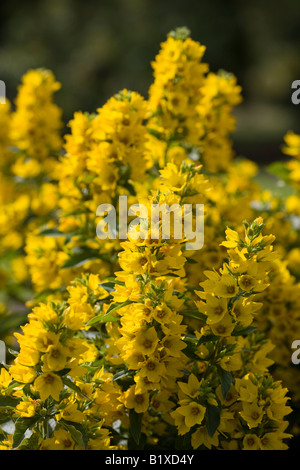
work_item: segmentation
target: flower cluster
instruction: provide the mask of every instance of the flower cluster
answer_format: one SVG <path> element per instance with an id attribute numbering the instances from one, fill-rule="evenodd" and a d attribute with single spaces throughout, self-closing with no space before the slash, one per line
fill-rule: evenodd
<path id="1" fill-rule="evenodd" d="M 272 249 L 273 236 L 262 236 L 263 219 L 257 219 L 251 224 L 245 223 L 245 237 L 243 241 L 236 232 L 228 228 L 226 232 L 226 241 L 221 244 L 227 248 L 229 259 L 218 272 L 214 271 L 205 272 L 207 279 L 200 284 L 202 290 L 196 292 L 201 300 L 194 301 L 204 323 L 200 330 L 194 332 L 195 343 L 195 353 L 199 358 L 184 382 L 179 382 L 178 407 L 170 414 L 175 420 L 180 435 L 189 434 L 193 448 L 204 446 L 209 448 L 218 447 L 229 449 L 283 449 L 287 446 L 281 441 L 289 435 L 284 433 L 287 424 L 281 420 L 292 411 L 286 404 L 288 398 L 285 389 L 268 374 L 268 369 L 273 361 L 267 357 L 274 346 L 252 327 L 262 305 L 255 301 L 258 294 L 267 288 L 267 274 L 275 255 Z"/>
<path id="2" fill-rule="evenodd" d="M 207 170 L 211 172 L 225 171 L 233 156 L 232 144 L 229 137 L 235 127 L 235 119 L 232 114 L 232 109 L 241 102 L 241 87 L 236 84 L 236 77 L 222 70 L 218 73 L 209 72 L 208 64 L 201 62 L 206 48 L 189 37 L 189 31 L 185 28 L 179 28 L 169 34 L 153 64 L 154 76 L 154 81 L 149 90 L 149 102 L 152 113 L 148 125 L 150 134 L 149 145 L 150 156 L 162 167 L 170 160 L 180 163 L 185 159 L 194 159 L 200 156 Z"/>
<path id="3" fill-rule="evenodd" d="M 13 448 L 52 450 L 95 449 L 113 449 L 109 426 L 124 415 L 123 405 L 120 401 L 121 391 L 117 383 L 112 381 L 113 375 L 105 370 L 101 363 L 94 363 L 99 354 L 98 347 L 81 332 L 90 330 L 87 324 L 99 310 L 98 300 L 107 297 L 107 292 L 100 288 L 98 277 L 91 274 L 70 286 L 68 302 L 45 303 L 35 307 L 29 315 L 29 321 L 22 329 L 22 334 L 15 333 L 20 345 L 20 352 L 8 371 L 2 368 L 0 385 L 2 405 L 7 404 L 13 411 L 12 418 L 15 423 L 15 431 L 13 439 L 4 440 L 0 449 Z M 31 429 L 30 437 L 24 438 L 25 429 Z"/>
<path id="4" fill-rule="evenodd" d="M 51 71 L 39 69 L 29 71 L 23 76 L 13 108 L 9 102 L 5 105 L 0 106 L 1 135 L 0 176 L 0 206 L 1 210 L 0 223 L 1 254 L 0 273 L 2 295 L 0 301 L 0 312 L 3 322 L 12 328 L 16 327 L 26 319 L 24 304 L 32 296 L 24 248 L 27 236 L 45 223 L 51 224 L 54 220 L 54 212 L 57 206 L 58 199 L 56 186 L 53 182 L 53 170 L 61 150 L 62 140 L 60 133 L 63 125 L 61 117 L 62 111 L 53 101 L 54 94 L 59 90 L 60 86 Z M 18 315 L 10 316 L 12 310 L 11 305 Z M 5 340 L 10 343 L 11 337 L 5 335 Z M 8 326 L 0 336 L 9 330 Z"/>
<path id="5" fill-rule="evenodd" d="M 288 153 L 297 158 L 287 164 L 284 170 L 296 192 L 286 199 L 261 189 L 256 177 L 260 169 L 252 162 L 235 156 L 231 139 L 235 126 L 234 107 L 241 102 L 241 89 L 233 75 L 222 70 L 214 74 L 202 60 L 206 47 L 191 39 L 185 27 L 170 33 L 153 62 L 153 80 L 147 100 L 136 92 L 124 89 L 112 97 L 94 113 L 76 112 L 68 125 L 70 130 L 62 137 L 61 111 L 52 100 L 60 85 L 49 70 L 30 70 L 23 78 L 12 110 L 10 104 L 0 106 L 0 239 L 0 284 L 4 293 L 0 298 L 0 335 L 10 346 L 8 362 L 0 368 L 0 449 L 225 449 L 286 449 L 291 437 L 297 435 L 296 421 L 300 379 L 297 367 L 291 364 L 291 342 L 300 337 L 300 271 L 297 180 L 299 143 L 295 134 L 286 136 Z M 113 238 L 99 239 L 96 229 L 101 217 L 97 207 L 107 203 L 115 208 L 116 223 Z M 192 249 L 187 243 L 197 223 L 196 204 L 204 205 L 204 239 L 200 249 Z M 118 236 L 124 209 L 119 202 L 122 195 L 141 209 L 138 217 L 132 221 L 130 210 L 126 215 L 130 222 L 127 237 Z M 165 231 L 166 213 L 154 221 L 147 218 L 153 206 L 164 208 L 177 207 L 177 213 L 169 212 L 169 234 Z M 186 204 L 194 208 L 185 213 Z"/>

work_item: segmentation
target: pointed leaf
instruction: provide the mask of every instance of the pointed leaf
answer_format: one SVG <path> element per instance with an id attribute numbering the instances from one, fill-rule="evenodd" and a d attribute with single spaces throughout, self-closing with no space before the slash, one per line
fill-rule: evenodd
<path id="1" fill-rule="evenodd" d="M 221 384 L 221 389 L 223 398 L 225 401 L 228 392 L 230 388 L 231 384 L 233 380 L 232 374 L 228 371 L 226 371 L 220 367 L 219 366 L 218 371 L 220 376 Z"/>
<path id="2" fill-rule="evenodd" d="M 26 418 L 18 419 L 15 423 L 15 431 L 13 437 L 13 442 L 12 446 L 14 449 L 18 447 L 21 443 L 25 437 L 25 432 L 29 429 L 34 425 L 38 418 L 34 417 L 35 418 Z"/>
<path id="3" fill-rule="evenodd" d="M 212 437 L 216 431 L 220 423 L 220 414 L 221 410 L 220 407 L 217 407 L 209 404 L 207 405 L 206 416 L 206 426 L 209 436 Z"/>
<path id="4" fill-rule="evenodd" d="M 72 439 L 83 449 L 87 449 L 87 442 L 88 440 L 84 429 L 83 426 L 78 423 L 73 423 L 71 424 L 63 420 L 63 424 L 66 430 L 70 432 Z"/>
<path id="5" fill-rule="evenodd" d="M 130 432 L 133 438 L 137 445 L 138 445 L 140 440 L 141 434 L 142 421 L 143 417 L 143 413 L 136 413 L 132 408 L 129 413 L 130 427 Z"/>

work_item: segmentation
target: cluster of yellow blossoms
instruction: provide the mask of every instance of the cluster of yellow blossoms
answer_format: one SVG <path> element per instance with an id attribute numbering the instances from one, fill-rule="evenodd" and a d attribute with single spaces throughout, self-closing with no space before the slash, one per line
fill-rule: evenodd
<path id="1" fill-rule="evenodd" d="M 77 449 L 286 449 L 290 440 L 299 431 L 293 424 L 299 398 L 299 371 L 291 362 L 291 343 L 300 337 L 299 229 L 294 195 L 285 201 L 261 189 L 255 179 L 258 169 L 254 163 L 234 156 L 231 138 L 236 123 L 232 111 L 241 101 L 241 90 L 234 76 L 223 71 L 214 74 L 202 60 L 206 48 L 192 40 L 184 27 L 168 34 L 153 64 L 154 78 L 147 100 L 135 92 L 123 89 L 93 114 L 77 111 L 69 124 L 70 130 L 62 140 L 61 110 L 54 104 L 53 95 L 61 87 L 49 70 L 31 70 L 24 76 L 12 111 L 10 104 L 0 106 L 0 235 L 1 239 L 0 282 L 4 294 L 0 298 L 0 338 L 10 345 L 8 364 L 0 368 L 0 449 L 70 450 Z M 174 224 L 168 237 L 164 236 L 162 220 L 157 222 L 155 238 L 149 220 L 140 213 L 138 236 L 101 239 L 95 233 L 100 218 L 97 209 L 101 204 L 112 204 L 118 217 L 123 215 L 119 200 L 125 195 L 129 204 L 143 204 L 148 210 L 154 205 L 169 206 L 204 204 L 204 244 L 200 250 L 187 249 L 185 234 Z M 289 163 L 290 179 L 299 191 L 298 168 L 294 161 Z M 287 142 L 292 156 L 299 155 L 299 142 L 290 136 Z"/>
<path id="2" fill-rule="evenodd" d="M 13 109 L 9 102 L 0 106 L 1 139 L 0 146 L 0 203 L 1 209 L 0 224 L 1 254 L 0 271 L 0 284 L 1 288 L 0 303 L 1 321 L 3 325 L 0 335 L 4 336 L 7 329 L 17 327 L 21 322 L 26 320 L 24 313 L 24 303 L 32 297 L 31 284 L 29 277 L 24 248 L 27 235 L 42 225 L 53 220 L 58 201 L 57 189 L 54 183 L 52 174 L 63 140 L 60 134 L 63 124 L 61 119 L 62 111 L 53 101 L 53 95 L 61 87 L 51 72 L 46 70 L 31 70 L 23 77 Z M 12 311 L 19 313 L 13 317 L 8 315 Z M 7 341 L 11 342 L 8 336 Z"/>

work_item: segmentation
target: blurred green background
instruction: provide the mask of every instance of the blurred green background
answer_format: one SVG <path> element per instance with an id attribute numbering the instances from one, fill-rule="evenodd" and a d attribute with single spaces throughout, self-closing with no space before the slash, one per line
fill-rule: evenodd
<path id="1" fill-rule="evenodd" d="M 112 95 L 124 87 L 135 90 L 146 96 L 152 77 L 151 63 L 159 49 L 159 45 L 171 29 L 185 25 L 191 30 L 193 38 L 206 45 L 205 61 L 209 63 L 211 70 L 216 71 L 221 68 L 234 73 L 243 88 L 244 103 L 236 110 L 238 125 L 234 139 L 236 152 L 261 163 L 267 163 L 282 158 L 280 147 L 286 130 L 300 131 L 300 108 L 291 103 L 291 82 L 300 78 L 300 17 L 299 0 L 271 1 L 271 0 L 244 2 L 232 0 L 110 0 L 89 1 L 69 0 L 28 0 L 24 1 L 6 0 L 0 3 L 0 78 L 6 82 L 8 99 L 13 100 L 20 78 L 29 68 L 44 67 L 52 69 L 63 87 L 56 97 L 56 101 L 64 110 L 64 122 L 68 121 L 76 110 L 95 111 Z"/>

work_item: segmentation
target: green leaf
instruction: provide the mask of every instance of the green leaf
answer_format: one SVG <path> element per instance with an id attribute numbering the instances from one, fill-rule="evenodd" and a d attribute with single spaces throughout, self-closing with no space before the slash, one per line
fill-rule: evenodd
<path id="1" fill-rule="evenodd" d="M 190 264 L 198 264 L 198 261 L 195 260 L 189 257 L 184 257 L 186 258 L 186 262 Z"/>
<path id="2" fill-rule="evenodd" d="M 81 390 L 72 380 L 67 377 L 61 377 L 63 383 L 68 387 L 80 395 L 87 399 L 89 399 Z"/>
<path id="3" fill-rule="evenodd" d="M 206 316 L 195 309 L 189 309 L 178 312 L 185 317 L 196 319 L 200 321 L 206 322 Z"/>
<path id="4" fill-rule="evenodd" d="M 277 161 L 278 162 L 274 162 L 267 167 L 269 168 L 267 168 L 270 173 L 275 175 L 279 177 L 281 179 L 286 182 L 289 182 L 289 177 L 290 171 L 287 167 L 285 162 Z"/>
<path id="5" fill-rule="evenodd" d="M 108 292 L 110 293 L 114 291 L 115 290 L 115 286 L 116 284 L 120 285 L 124 285 L 124 283 L 116 280 L 114 279 L 108 279 L 99 284 L 100 287 L 104 289 Z"/>
<path id="6" fill-rule="evenodd" d="M 94 175 L 88 174 L 80 178 L 80 181 L 83 182 L 89 182 L 94 180 L 97 176 L 98 175 Z"/>
<path id="7" fill-rule="evenodd" d="M 198 355 L 196 353 L 197 349 L 197 345 L 194 343 L 187 341 L 186 337 L 184 341 L 185 342 L 187 346 L 183 349 L 184 354 L 189 358 L 193 360 L 199 361 L 200 359 Z"/>
<path id="8" fill-rule="evenodd" d="M 70 256 L 69 258 L 64 264 L 61 268 L 61 269 L 72 268 L 78 267 L 90 261 L 101 258 L 99 253 L 84 252 L 82 253 L 76 253 Z"/>
<path id="9" fill-rule="evenodd" d="M 169 272 L 165 275 L 168 277 L 173 277 L 178 278 L 182 277 L 180 275 L 175 273 L 176 272 Z"/>
<path id="10" fill-rule="evenodd" d="M 178 450 L 190 450 L 191 448 L 191 432 L 189 432 L 181 436 L 178 436 L 175 443 L 175 449 Z"/>
<path id="11" fill-rule="evenodd" d="M 289 185 L 290 181 L 289 174 L 290 170 L 286 167 L 284 162 L 274 162 L 269 166 L 265 169 L 260 169 L 256 176 L 255 174 L 254 180 L 262 189 L 270 191 L 275 197 L 284 198 L 296 193 L 296 189 Z M 283 181 L 286 184 L 282 184 Z"/>
<path id="12" fill-rule="evenodd" d="M 132 303 L 134 302 L 130 300 L 128 300 L 122 303 L 115 303 L 111 304 L 107 311 L 106 312 L 104 316 L 104 318 L 110 314 L 118 310 L 123 307 Z"/>
<path id="13" fill-rule="evenodd" d="M 86 433 L 83 427 L 80 423 L 75 423 L 69 424 L 71 423 L 64 421 L 66 420 L 61 420 L 62 423 L 66 430 L 70 432 L 72 438 L 82 449 L 86 450 L 87 448 L 88 439 L 86 435 Z"/>
<path id="14" fill-rule="evenodd" d="M 56 228 L 46 228 L 48 229 L 41 230 L 39 233 L 40 236 L 48 236 L 57 237 L 65 235 L 64 233 L 60 231 Z"/>
<path id="15" fill-rule="evenodd" d="M 34 425 L 38 418 L 36 417 L 32 417 L 34 418 L 26 418 L 18 419 L 15 423 L 15 431 L 13 437 L 13 442 L 12 446 L 15 450 L 20 445 L 24 438 L 26 431 L 32 427 Z"/>
<path id="16" fill-rule="evenodd" d="M 20 447 L 19 445 L 19 450 L 37 450 L 39 445 L 39 438 L 37 433 L 33 433 L 29 438 L 26 438 L 22 441 Z"/>
<path id="17" fill-rule="evenodd" d="M 118 316 L 110 315 L 105 315 L 102 313 L 100 314 L 88 321 L 87 325 L 89 326 L 94 325 L 99 323 L 114 322 L 119 321 L 119 317 Z"/>
<path id="18" fill-rule="evenodd" d="M 109 293 L 113 292 L 115 291 L 114 284 L 112 283 L 103 283 L 98 285 L 100 286 L 100 287 L 104 289 Z"/>
<path id="19" fill-rule="evenodd" d="M 56 371 L 56 374 L 61 377 L 68 374 L 71 370 L 71 368 L 65 368 L 59 371 Z"/>
<path id="20" fill-rule="evenodd" d="M 112 381 L 115 381 L 125 377 L 131 377 L 135 375 L 135 371 L 133 370 L 124 370 L 120 371 L 113 375 Z"/>
<path id="21" fill-rule="evenodd" d="M 201 346 L 200 345 L 210 341 L 216 341 L 218 338 L 219 337 L 212 334 L 208 334 L 210 335 L 203 335 L 198 341 L 197 346 Z"/>
<path id="22" fill-rule="evenodd" d="M 226 371 L 220 367 L 218 367 L 218 370 L 221 382 L 221 389 L 223 398 L 225 401 L 228 392 L 230 388 L 231 384 L 233 380 L 232 374 L 228 371 Z"/>
<path id="23" fill-rule="evenodd" d="M 209 436 L 212 437 L 216 431 L 220 423 L 220 418 L 221 408 L 208 404 L 207 403 L 206 412 L 206 426 Z"/>
<path id="24" fill-rule="evenodd" d="M 19 353 L 19 351 L 17 351 L 11 348 L 8 348 L 8 351 L 12 356 L 17 357 Z"/>
<path id="25" fill-rule="evenodd" d="M 0 395 L 0 407 L 13 407 L 15 408 L 20 401 L 20 398 L 15 398 L 8 396 Z"/>
<path id="26" fill-rule="evenodd" d="M 155 137 L 159 140 L 165 141 L 165 137 L 164 134 L 163 134 L 156 130 L 151 128 L 147 128 L 148 133 Z"/>
<path id="27" fill-rule="evenodd" d="M 124 282 L 120 281 L 117 280 L 111 277 L 105 280 L 100 284 L 99 285 L 99 286 L 103 287 L 108 284 L 109 285 L 113 285 L 117 284 L 120 285 L 124 285 Z"/>
<path id="28" fill-rule="evenodd" d="M 249 326 L 245 328 L 235 328 L 232 333 L 233 336 L 248 335 L 252 333 L 257 330 L 257 328 L 253 326 Z"/>
<path id="29" fill-rule="evenodd" d="M 23 386 L 25 384 L 21 384 L 21 383 L 16 381 L 12 381 L 9 386 L 5 389 L 5 393 L 7 393 L 17 387 L 21 385 Z M 13 398 L 11 397 L 4 397 L 3 395 L 3 398 Z M 2 394 L 1 396 L 0 394 L 0 402 L 1 400 Z M 19 400 L 21 399 L 17 399 L 15 400 Z"/>
<path id="30" fill-rule="evenodd" d="M 173 293 L 173 295 L 176 295 L 178 299 L 183 299 L 189 301 L 191 300 L 190 297 L 189 297 L 181 292 L 174 290 Z"/>
<path id="31" fill-rule="evenodd" d="M 101 313 L 95 317 L 88 321 L 87 325 L 89 326 L 94 325 L 98 323 L 114 322 L 119 321 L 119 317 L 112 314 L 121 308 L 134 302 L 129 300 L 122 303 L 115 303 L 111 304 L 105 314 Z"/>
<path id="32" fill-rule="evenodd" d="M 5 336 L 9 330 L 16 330 L 20 325 L 25 323 L 28 319 L 27 314 L 14 314 L 12 315 L 8 315 L 5 317 L 1 318 L 0 329 L 0 336 Z"/>
<path id="33" fill-rule="evenodd" d="M 132 408 L 129 412 L 130 430 L 131 435 L 136 443 L 138 445 L 140 441 L 142 424 L 143 414 L 144 413 L 139 413 L 135 412 Z"/>

